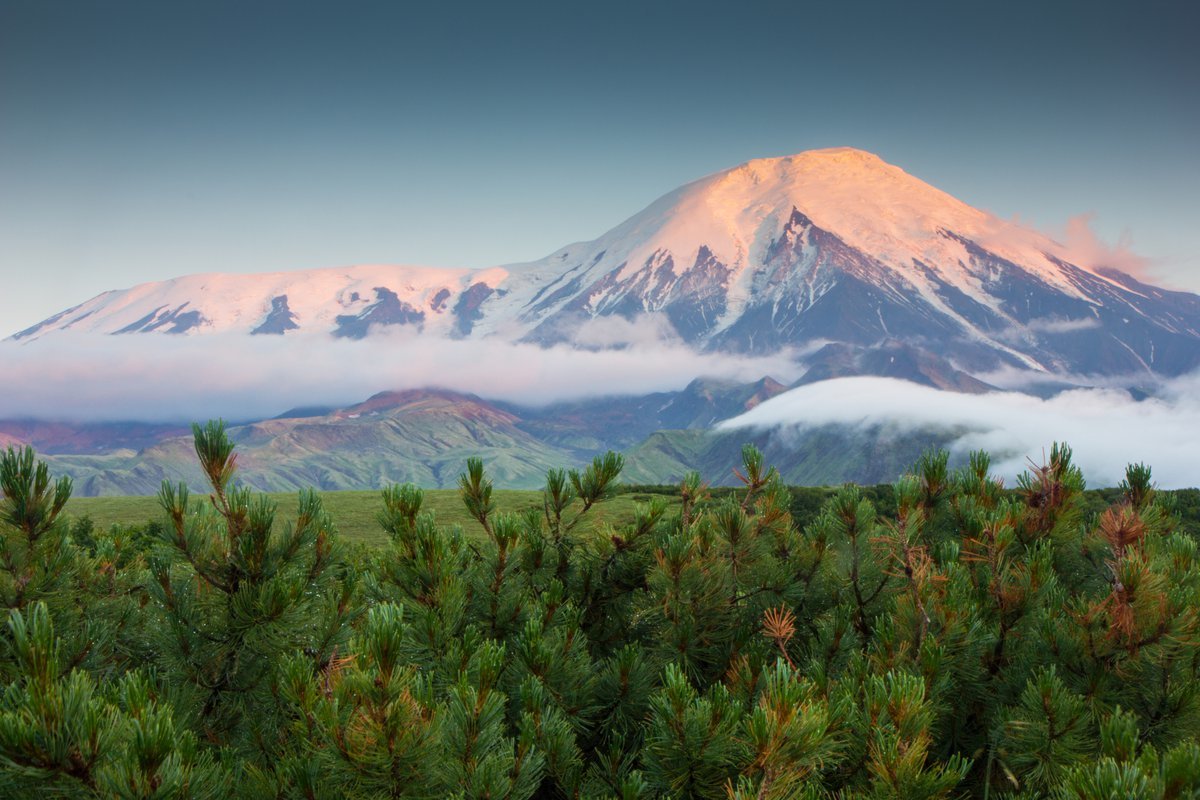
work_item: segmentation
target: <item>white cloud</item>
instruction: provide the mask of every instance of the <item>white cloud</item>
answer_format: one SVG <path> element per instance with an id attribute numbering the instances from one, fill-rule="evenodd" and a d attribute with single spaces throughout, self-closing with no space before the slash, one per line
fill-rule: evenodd
<path id="1" fill-rule="evenodd" d="M 643 314 L 631 319 L 613 315 L 586 317 L 575 328 L 570 339 L 574 345 L 588 349 L 622 349 L 628 347 L 656 347 L 662 345 L 679 346 L 683 343 L 665 314 Z"/>
<path id="2" fill-rule="evenodd" d="M 1091 329 L 1100 327 L 1100 320 L 1095 317 L 1088 317 L 1073 319 L 1047 317 L 1030 320 L 1025 326 L 1029 331 L 1054 334 L 1067 333 Z"/>
<path id="3" fill-rule="evenodd" d="M 1009 391 L 974 395 L 946 392 L 890 378 L 863 377 L 836 379 L 800 387 L 773 398 L 745 414 L 721 424 L 723 428 L 790 428 L 837 424 L 856 426 L 895 426 L 902 429 L 938 427 L 954 432 L 951 450 L 960 453 L 981 448 L 993 454 L 994 471 L 1010 480 L 1026 468 L 1029 457 L 1038 462 L 1053 441 L 1065 441 L 1074 448 L 1075 458 L 1093 485 L 1116 485 L 1130 462 L 1145 462 L 1152 467 L 1156 481 L 1163 487 L 1196 486 L 1200 484 L 1200 381 L 1199 373 L 1162 384 L 1158 397 L 1138 402 L 1125 390 L 1108 388 L 1073 389 L 1045 399 Z"/>
<path id="4" fill-rule="evenodd" d="M 486 398 L 534 404 L 591 396 L 642 393 L 680 388 L 695 377 L 708 376 L 748 381 L 771 375 L 779 380 L 792 381 L 800 372 L 789 354 L 758 358 L 698 353 L 677 342 L 660 341 L 644 326 L 632 325 L 628 331 L 596 332 L 596 338 L 621 342 L 621 349 L 577 350 L 565 345 L 546 348 L 491 339 L 464 341 L 429 337 L 398 331 L 381 331 L 362 341 L 340 340 L 323 335 L 247 336 L 241 334 L 96 336 L 66 332 L 29 343 L 0 342 L 0 418 L 34 417 L 42 419 L 184 421 L 220 416 L 232 419 L 263 418 L 300 405 L 346 404 L 360 401 L 375 392 L 434 386 L 477 394 Z"/>
<path id="5" fill-rule="evenodd" d="M 1110 245 L 1098 236 L 1092 228 L 1093 212 L 1070 217 L 1063 226 L 1040 230 L 1016 217 L 1010 220 L 994 218 L 990 228 L 977 237 L 980 244 L 986 248 L 1038 249 L 1046 244 L 1045 238 L 1050 238 L 1052 254 L 1068 262 L 1088 269 L 1113 268 L 1147 281 L 1154 261 L 1133 251 L 1131 235 L 1125 233 L 1116 244 Z"/>
<path id="6" fill-rule="evenodd" d="M 1065 256 L 1074 263 L 1090 268 L 1108 267 L 1117 269 L 1139 278 L 1146 279 L 1151 260 L 1132 251 L 1132 238 L 1127 231 L 1115 245 L 1110 245 L 1102 240 L 1094 231 L 1091 225 L 1094 213 L 1086 213 L 1069 218 L 1062 234 L 1066 250 Z"/>

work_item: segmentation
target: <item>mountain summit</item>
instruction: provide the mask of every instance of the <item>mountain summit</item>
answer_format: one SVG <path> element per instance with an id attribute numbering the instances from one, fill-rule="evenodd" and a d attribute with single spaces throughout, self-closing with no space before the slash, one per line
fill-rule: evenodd
<path id="1" fill-rule="evenodd" d="M 1039 233 L 974 208 L 866 152 L 845 147 L 748 162 L 674 190 L 594 241 L 569 245 L 536 262 L 477 270 L 398 266 L 365 266 L 255 275 L 199 274 L 101 295 L 13 336 L 24 341 L 67 330 L 112 334 L 239 332 L 248 335 L 290 335 L 304 331 L 360 339 L 380 328 L 397 326 L 456 338 L 501 337 L 542 343 L 575 342 L 580 325 L 594 318 L 653 316 L 697 349 L 761 353 L 789 350 L 816 356 L 827 367 L 836 355 L 843 373 L 879 360 L 870 355 L 900 345 L 957 370 L 978 374 L 1007 367 L 1063 374 L 1179 374 L 1200 366 L 1200 296 L 1155 288 L 1104 264 L 1079 264 L 1066 247 Z"/>

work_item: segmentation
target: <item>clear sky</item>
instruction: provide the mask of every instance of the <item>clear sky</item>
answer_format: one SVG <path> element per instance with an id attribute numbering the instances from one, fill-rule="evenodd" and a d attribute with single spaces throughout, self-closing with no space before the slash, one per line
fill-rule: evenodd
<path id="1" fill-rule="evenodd" d="M 0 0 L 0 337 L 103 291 L 199 271 L 252 272 L 370 262 L 481 266 L 539 258 L 567 242 L 593 238 L 681 183 L 753 158 L 846 144 L 868 150 L 974 205 L 1051 230 L 1084 212 L 1108 242 L 1127 235 L 1160 279 L 1177 287 L 1200 290 L 1200 46 L 1200 13 L 1192 2 L 784 2 L 427 3 L 237 0 Z"/>

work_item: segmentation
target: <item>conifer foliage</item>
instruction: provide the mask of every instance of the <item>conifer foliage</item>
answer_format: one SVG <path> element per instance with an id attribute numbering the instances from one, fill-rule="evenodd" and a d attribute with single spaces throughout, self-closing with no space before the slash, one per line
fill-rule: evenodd
<path id="1" fill-rule="evenodd" d="M 207 739 L 223 744 L 249 739 L 255 747 L 270 753 L 273 719 L 263 709 L 281 659 L 298 650 L 306 652 L 316 665 L 327 664 L 342 637 L 348 615 L 347 582 L 339 579 L 333 524 L 314 491 L 300 493 L 296 520 L 277 525 L 277 509 L 270 499 L 233 484 L 237 457 L 221 422 L 193 427 L 196 454 L 212 491 L 204 501 L 192 502 L 187 485 L 164 484 L 158 498 L 169 523 L 161 529 L 162 545 L 149 556 L 147 590 L 160 620 L 154 645 L 161 667 L 176 680 L 172 685 Z"/>
<path id="2" fill-rule="evenodd" d="M 53 479 L 29 449 L 0 457 L 0 597 L 8 606 L 0 641 L 0 795 L 80 797 L 458 798 L 465 800 L 712 798 L 755 800 L 905 798 L 1200 798 L 1200 551 L 1161 498 L 1145 465 L 1130 466 L 1116 503 L 1097 515 L 1084 513 L 1082 476 L 1061 444 L 1006 490 L 981 452 L 953 470 L 945 453 L 928 452 L 894 486 L 894 502 L 883 515 L 857 487 L 842 487 L 812 523 L 798 528 L 789 515 L 792 494 L 755 448 L 744 449 L 734 492 L 712 490 L 694 473 L 684 479 L 673 502 L 658 496 L 617 527 L 599 511 L 617 489 L 623 459 L 610 452 L 579 471 L 550 471 L 538 506 L 519 513 L 501 511 L 483 461 L 468 459 L 458 483 L 473 531 L 440 524 L 416 486 L 387 486 L 377 517 L 388 543 L 356 551 L 342 544 L 316 493 L 303 491 L 286 521 L 272 502 L 237 484 L 235 449 L 220 422 L 194 428 L 196 454 L 208 484 L 201 498 L 182 485 L 163 485 L 155 539 L 72 527 L 61 518 L 71 483 Z"/>

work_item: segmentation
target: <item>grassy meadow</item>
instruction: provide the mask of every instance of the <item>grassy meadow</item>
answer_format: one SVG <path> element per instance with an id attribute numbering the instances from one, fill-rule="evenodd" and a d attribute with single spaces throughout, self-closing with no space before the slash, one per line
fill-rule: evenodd
<path id="1" fill-rule="evenodd" d="M 333 518 L 341 535 L 349 541 L 370 545 L 383 543 L 387 537 L 375 518 L 382 507 L 379 491 L 337 491 L 321 493 L 323 503 Z M 106 529 L 112 525 L 143 525 L 151 521 L 164 521 L 164 516 L 155 496 L 72 497 L 66 508 L 66 514 L 73 518 L 89 517 L 97 528 Z M 433 511 L 441 524 L 461 526 L 465 534 L 482 536 L 483 532 L 478 523 L 468 515 L 457 489 L 424 490 L 424 510 Z M 589 525 L 596 528 L 605 525 L 621 526 L 633 520 L 635 504 L 649 500 L 650 495 L 638 492 L 625 492 L 595 506 L 589 513 Z M 541 506 L 541 492 L 537 490 L 498 490 L 493 494 L 498 511 L 517 513 Z M 279 519 L 286 520 L 294 516 L 297 500 L 297 493 L 273 493 L 269 495 L 279 506 Z M 678 502 L 668 495 L 668 502 Z"/>

